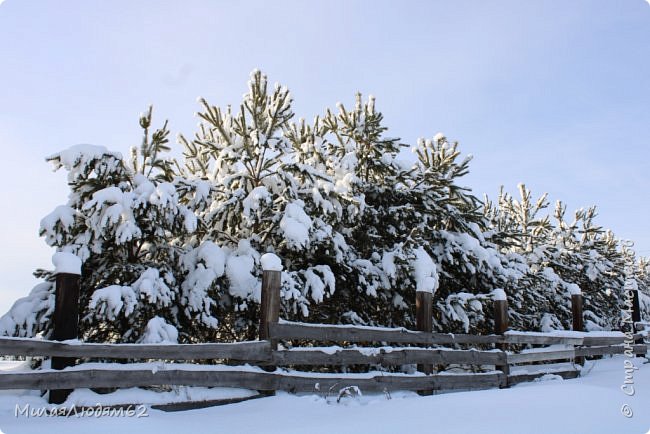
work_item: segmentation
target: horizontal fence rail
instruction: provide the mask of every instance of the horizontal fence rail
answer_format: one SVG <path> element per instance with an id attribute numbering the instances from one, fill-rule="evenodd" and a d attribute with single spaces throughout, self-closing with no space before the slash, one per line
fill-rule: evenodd
<path id="1" fill-rule="evenodd" d="M 575 332 L 571 331 L 535 332 L 507 331 L 502 338 L 502 342 L 510 344 L 526 344 L 549 345 L 560 344 L 593 346 L 594 345 L 615 345 L 625 343 L 626 337 L 622 332 Z M 643 334 L 638 333 L 633 335 L 633 340 L 642 338 Z"/>
<path id="2" fill-rule="evenodd" d="M 526 382 L 534 381 L 541 376 L 550 374 L 554 375 L 558 375 L 564 379 L 572 379 L 576 378 L 580 376 L 580 371 L 575 369 L 567 368 L 560 370 L 546 370 L 542 373 L 526 373 L 518 372 L 510 374 L 507 379 L 508 383 L 508 386 L 510 386 Z"/>
<path id="3" fill-rule="evenodd" d="M 285 358 L 293 364 L 292 357 L 301 357 L 290 355 L 274 356 L 269 341 L 251 341 L 235 343 L 171 344 L 105 344 L 42 340 L 27 338 L 0 337 L 0 354 L 12 356 L 48 356 L 86 358 L 133 359 L 197 360 L 206 359 L 227 359 L 239 361 L 280 363 Z M 550 345 L 561 344 L 581 346 L 611 346 L 624 344 L 625 335 L 617 336 L 589 336 L 588 331 L 579 336 L 550 333 L 506 332 L 505 336 L 491 335 L 462 335 L 416 332 L 405 329 L 374 329 L 351 326 L 324 326 L 295 323 L 280 323 L 271 327 L 271 338 L 278 339 L 311 340 L 341 342 L 391 342 L 434 345 L 507 343 L 512 344 Z M 499 363 L 493 359 L 485 361 L 474 358 L 479 356 L 474 355 L 452 363 Z M 618 354 L 623 352 L 622 347 L 613 347 L 613 352 L 600 353 L 596 350 L 579 355 Z M 468 350 L 488 358 L 493 357 L 494 351 L 487 351 Z M 411 347 L 409 354 L 419 358 L 424 349 Z M 329 347 L 306 347 L 311 350 L 323 352 L 334 351 Z M 641 338 L 642 334 L 634 334 L 634 340 Z M 326 329 L 322 336 L 316 333 L 322 329 Z M 366 353 L 374 351 L 381 351 L 370 347 Z M 636 345 L 637 350 L 641 351 L 643 347 Z M 391 347 L 393 352 L 401 349 Z M 389 350 L 385 348 L 384 352 L 389 355 Z M 457 354 L 465 350 L 456 350 Z M 347 351 L 364 351 L 359 349 Z M 429 353 L 435 355 L 436 351 Z"/>
<path id="4" fill-rule="evenodd" d="M 163 370 L 141 369 L 86 369 L 82 365 L 66 370 L 0 374 L 0 389 L 65 389 L 103 387 L 137 387 L 157 385 L 177 385 L 215 387 L 234 387 L 261 390 L 284 390 L 292 392 L 307 392 L 326 391 L 333 388 L 337 391 L 348 386 L 356 386 L 365 391 L 376 392 L 398 390 L 427 390 L 484 389 L 502 386 L 506 383 L 505 375 L 500 372 L 469 374 L 409 375 L 380 373 L 367 374 L 290 374 L 274 372 L 210 369 L 176 369 L 169 367 Z"/>
<path id="5" fill-rule="evenodd" d="M 483 335 L 435 333 L 409 330 L 404 328 L 388 328 L 346 325 L 331 325 L 281 322 L 269 324 L 270 336 L 275 339 L 285 339 L 345 342 L 378 342 L 412 344 L 444 345 L 455 344 L 493 344 L 501 341 L 502 337 L 497 335 Z"/>
<path id="6" fill-rule="evenodd" d="M 327 341 L 356 343 L 363 342 L 376 342 L 435 345 L 470 344 L 528 344 L 545 345 L 560 344 L 583 345 L 612 345 L 624 343 L 626 337 L 623 333 L 615 332 L 606 333 L 598 332 L 531 332 L 508 331 L 503 335 L 485 335 L 438 333 L 433 333 L 409 330 L 404 328 L 389 328 L 346 325 L 329 325 L 287 322 L 269 324 L 270 338 L 275 339 Z M 634 339 L 643 338 L 642 334 L 636 333 Z"/>
<path id="7" fill-rule="evenodd" d="M 255 341 L 227 344 L 173 344 L 163 345 L 71 343 L 23 338 L 0 338 L 0 353 L 4 355 L 23 356 L 51 356 L 83 358 L 176 360 L 225 359 L 254 363 L 280 365 L 329 365 L 374 364 L 397 365 L 423 363 L 449 364 L 453 363 L 476 364 L 497 364 L 506 362 L 506 354 L 500 351 L 458 350 L 430 348 L 397 348 L 391 347 L 375 348 L 310 347 L 271 351 L 270 341 Z"/>
<path id="8" fill-rule="evenodd" d="M 281 351 L 274 351 L 273 356 L 273 364 L 278 365 L 333 365 L 372 364 L 391 365 L 420 364 L 460 364 L 493 365 L 506 362 L 506 354 L 500 351 L 455 350 L 424 348 L 342 348 L 334 351 L 327 347 L 323 348 L 315 347 Z"/>
<path id="9" fill-rule="evenodd" d="M 271 361 L 271 344 L 267 341 L 251 341 L 235 343 L 170 344 L 103 344 L 27 339 L 29 338 L 13 338 L 1 337 L 0 342 L 0 351 L 1 355 L 26 356 L 47 356 L 85 358 L 129 359 L 199 360 L 204 359 L 225 359 L 254 362 Z"/>
<path id="10" fill-rule="evenodd" d="M 605 355 L 624 354 L 626 350 L 625 347 L 618 345 L 614 346 L 583 347 L 575 348 L 576 356 L 598 356 Z M 647 345 L 643 344 L 636 344 L 631 346 L 632 351 L 631 352 L 636 355 L 644 356 L 647 352 Z"/>

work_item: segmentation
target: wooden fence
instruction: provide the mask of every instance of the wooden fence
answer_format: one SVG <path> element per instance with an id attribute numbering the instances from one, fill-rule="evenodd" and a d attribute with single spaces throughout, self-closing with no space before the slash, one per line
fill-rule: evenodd
<path id="1" fill-rule="evenodd" d="M 626 337 L 612 333 L 545 333 L 507 332 L 503 335 L 440 334 L 406 330 L 348 326 L 328 326 L 281 322 L 269 327 L 270 339 L 355 343 L 408 344 L 423 345 L 427 347 L 399 346 L 324 346 L 296 347 L 289 349 L 273 349 L 270 340 L 232 343 L 160 345 L 142 344 L 112 344 L 74 343 L 18 338 L 0 338 L 0 351 L 3 355 L 142 360 L 165 360 L 165 364 L 137 363 L 84 363 L 66 369 L 0 373 L 0 389 L 61 389 L 166 385 L 217 386 L 248 388 L 259 390 L 284 390 L 296 392 L 313 392 L 355 386 L 364 391 L 416 390 L 423 391 L 458 389 L 466 390 L 504 387 L 551 373 L 571 378 L 579 374 L 579 367 L 573 364 L 576 358 L 622 353 L 628 349 L 636 354 L 646 354 L 646 344 L 625 345 Z M 378 371 L 358 374 L 328 374 L 284 370 L 264 371 L 262 367 L 373 365 L 386 367 L 413 364 L 436 365 L 434 374 L 382 372 Z M 497 349 L 485 350 L 452 348 L 462 345 L 506 345 L 521 344 L 550 346 L 514 352 Z M 207 359 L 227 360 L 229 364 L 205 365 L 170 362 Z M 486 372 L 456 372 L 443 370 L 454 366 Z M 495 370 L 494 366 L 508 366 L 512 371 L 509 375 L 500 370 Z M 536 364 L 564 361 L 563 365 Z M 256 367 L 235 365 L 231 363 L 245 363 Z"/>
<path id="2" fill-rule="evenodd" d="M 418 330 L 358 326 L 293 323 L 279 320 L 279 272 L 264 271 L 260 330 L 261 340 L 235 343 L 177 344 L 102 344 L 15 338 L 0 338 L 0 355 L 21 356 L 43 356 L 65 361 L 67 367 L 25 372 L 0 372 L 0 389 L 33 389 L 50 390 L 50 402 L 59 403 L 75 388 L 109 388 L 172 385 L 236 387 L 267 391 L 315 392 L 328 393 L 355 386 L 365 392 L 412 390 L 428 393 L 441 390 L 466 390 L 506 387 L 550 373 L 569 378 L 577 377 L 585 357 L 597 357 L 610 354 L 646 355 L 647 351 L 642 334 L 628 335 L 618 332 L 593 332 L 571 331 L 544 333 L 509 331 L 507 324 L 507 301 L 495 300 L 496 333 L 488 335 L 433 333 L 430 321 L 418 321 Z M 368 373 L 327 373 L 308 371 L 305 367 L 341 367 L 367 365 Z M 419 294 L 418 318 L 431 317 L 430 294 Z M 105 360 L 128 360 L 130 363 L 78 362 L 95 358 Z M 219 364 L 178 363 L 193 360 L 210 360 Z M 580 319 L 574 321 L 574 327 L 582 327 Z"/>

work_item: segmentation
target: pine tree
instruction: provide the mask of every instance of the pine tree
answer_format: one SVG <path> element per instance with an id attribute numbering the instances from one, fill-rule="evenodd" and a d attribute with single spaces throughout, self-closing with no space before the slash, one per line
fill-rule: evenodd
<path id="1" fill-rule="evenodd" d="M 186 171 L 189 178 L 211 182 L 210 207 L 199 212 L 200 228 L 193 242 L 200 247 L 204 242 L 215 243 L 228 251 L 226 273 L 220 280 L 218 275 L 210 285 L 221 288 L 217 302 L 226 332 L 231 336 L 253 337 L 257 318 L 256 306 L 260 296 L 259 258 L 262 253 L 275 252 L 283 258 L 285 266 L 282 295 L 285 317 L 308 316 L 312 303 L 318 303 L 335 291 L 334 272 L 340 273 L 346 270 L 345 264 L 349 257 L 348 247 L 335 224 L 349 211 L 345 192 L 339 192 L 332 178 L 324 172 L 325 148 L 321 124 L 317 119 L 314 126 L 306 125 L 304 121 L 292 125 L 291 97 L 288 89 L 277 85 L 270 92 L 266 77 L 258 71 L 253 71 L 247 94 L 236 115 L 202 101 L 205 112 L 198 114 L 204 122 L 193 140 L 181 139 L 185 147 Z"/>
<path id="2" fill-rule="evenodd" d="M 50 246 L 76 255 L 83 261 L 80 300 L 81 313 L 80 330 L 83 337 L 90 341 L 113 341 L 134 342 L 148 339 L 147 334 L 158 332 L 161 327 L 186 329 L 189 325 L 178 311 L 179 299 L 175 287 L 182 276 L 177 265 L 182 248 L 180 238 L 196 230 L 196 217 L 181 201 L 181 196 L 191 195 L 192 190 L 188 183 L 176 184 L 173 179 L 172 162 L 161 155 L 167 150 L 167 124 L 150 134 L 152 112 L 151 107 L 139 120 L 144 134 L 141 147 L 132 149 L 132 162 L 126 162 L 121 155 L 97 146 L 75 146 L 47 158 L 56 168 L 68 170 L 68 182 L 71 191 L 68 203 L 58 207 L 42 220 L 40 232 Z M 49 335 L 52 325 L 49 321 L 40 321 L 38 329 L 28 330 L 28 334 L 39 332 Z M 53 309 L 51 297 L 50 304 L 41 304 L 40 311 L 49 312 Z M 51 272 L 40 270 L 37 274 L 47 280 L 51 280 Z M 33 312 L 37 317 L 43 315 L 39 312 Z"/>

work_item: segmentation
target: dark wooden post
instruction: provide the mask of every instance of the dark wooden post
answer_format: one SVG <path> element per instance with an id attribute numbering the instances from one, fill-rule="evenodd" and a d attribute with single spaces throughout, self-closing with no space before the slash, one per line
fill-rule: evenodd
<path id="1" fill-rule="evenodd" d="M 261 302 L 260 316 L 259 335 L 259 340 L 265 340 L 270 338 L 269 328 L 269 324 L 279 322 L 280 297 L 281 275 L 281 271 L 271 270 L 264 270 L 262 279 Z M 271 342 L 273 350 L 277 349 L 277 340 L 272 339 Z"/>
<path id="2" fill-rule="evenodd" d="M 508 302 L 504 292 L 502 290 L 495 294 L 494 305 L 494 333 L 497 335 L 504 335 L 508 328 Z M 495 370 L 501 370 L 506 376 L 506 383 L 504 387 L 508 387 L 508 382 L 507 377 L 509 374 L 509 366 L 507 363 L 503 365 L 495 365 Z M 496 344 L 497 348 L 505 352 L 508 347 L 506 342 Z"/>
<path id="3" fill-rule="evenodd" d="M 583 298 L 581 293 L 571 293 L 572 317 L 572 329 L 575 331 L 584 331 L 583 312 Z M 577 356 L 575 359 L 575 363 L 584 366 L 585 360 L 583 356 Z"/>
<path id="4" fill-rule="evenodd" d="M 53 340 L 61 341 L 78 338 L 78 329 L 80 278 L 80 261 L 76 256 L 65 253 L 56 253 L 53 259 L 54 264 L 57 268 L 55 276 L 55 310 L 53 316 Z M 49 404 L 60 404 L 64 402 L 72 390 L 68 389 L 49 390 Z M 77 359 L 66 357 L 51 357 L 51 367 L 58 370 L 75 365 Z"/>
<path id="5" fill-rule="evenodd" d="M 269 325 L 273 323 L 278 323 L 279 319 L 280 301 L 281 273 L 281 266 L 280 259 L 270 253 L 262 256 L 263 273 L 262 277 L 261 298 L 260 314 L 259 335 L 259 340 L 270 340 L 272 352 L 277 350 L 278 343 L 276 339 L 271 339 Z M 261 391 L 262 395 L 271 396 L 275 395 L 275 391 Z M 275 366 L 265 366 L 263 369 L 270 372 L 275 370 Z"/>
<path id="6" fill-rule="evenodd" d="M 431 292 L 421 291 L 416 291 L 416 329 L 423 332 L 430 333 L 432 332 L 432 298 L 433 294 Z M 431 374 L 433 371 L 433 364 L 418 364 L 417 370 L 426 374 Z M 431 395 L 433 391 L 431 390 L 424 390 L 419 392 L 422 395 Z"/>
<path id="7" fill-rule="evenodd" d="M 419 331 L 430 333 L 432 332 L 432 292 L 418 291 L 416 293 L 416 329 Z M 418 371 L 422 372 L 426 374 L 431 374 L 433 371 L 433 365 L 423 365 L 418 365 Z"/>
<path id="8" fill-rule="evenodd" d="M 633 324 L 632 331 L 635 335 L 637 331 L 637 323 L 641 322 L 641 317 L 639 296 L 638 289 L 632 289 L 632 320 Z M 643 338 L 639 338 L 635 340 L 635 344 L 643 344 L 644 342 Z M 643 328 L 638 329 L 642 330 Z"/>

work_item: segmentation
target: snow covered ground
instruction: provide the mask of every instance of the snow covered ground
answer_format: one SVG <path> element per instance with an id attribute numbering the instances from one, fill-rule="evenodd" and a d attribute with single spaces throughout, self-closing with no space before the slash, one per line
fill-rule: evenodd
<path id="1" fill-rule="evenodd" d="M 626 396 L 621 389 L 626 374 L 623 355 L 611 358 L 587 363 L 582 378 L 566 380 L 550 375 L 542 381 L 517 385 L 509 389 L 451 393 L 425 397 L 406 392 L 394 393 L 390 396 L 376 395 L 343 398 L 337 403 L 337 396 L 308 395 L 298 396 L 285 393 L 235 404 L 189 411 L 165 412 L 147 407 L 137 411 L 133 417 L 102 417 L 88 416 L 56 417 L 28 417 L 15 414 L 17 405 L 23 409 L 27 403 L 33 408 L 48 406 L 36 392 L 8 391 L 0 393 L 0 430 L 4 433 L 149 433 L 270 433 L 295 434 L 372 433 L 488 433 L 618 434 L 633 433 L 644 434 L 650 432 L 650 364 L 643 364 L 645 359 L 635 359 L 632 364 L 640 369 L 632 371 L 634 396 Z M 170 393 L 165 397 L 152 398 L 151 393 L 137 390 L 120 391 L 121 396 L 95 395 L 88 391 L 75 392 L 70 400 L 85 404 L 95 403 L 114 404 L 122 399 L 143 400 L 153 403 L 174 398 L 199 397 L 209 398 L 246 395 L 247 391 L 237 390 L 230 391 L 195 388 L 177 395 Z M 620 409 L 626 403 L 632 411 L 632 417 L 624 417 Z M 144 412 L 149 417 L 135 417 Z"/>

